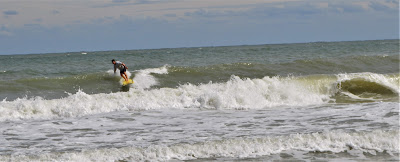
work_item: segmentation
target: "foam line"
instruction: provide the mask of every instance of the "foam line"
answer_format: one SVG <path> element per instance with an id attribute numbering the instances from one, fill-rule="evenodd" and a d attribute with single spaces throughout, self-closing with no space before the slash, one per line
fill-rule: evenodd
<path id="1" fill-rule="evenodd" d="M 259 138 L 241 138 L 227 139 L 219 141 L 209 141 L 192 144 L 180 144 L 169 146 L 155 145 L 145 148 L 132 147 L 118 148 L 108 148 L 104 149 L 88 150 L 80 152 L 60 153 L 47 153 L 39 155 L 30 156 L 24 155 L 6 155 L 0 156 L 0 161 L 120 161 L 143 161 L 147 160 L 152 161 L 161 161 L 177 159 L 178 160 L 185 160 L 221 157 L 229 157 L 242 158 L 263 156 L 277 154 L 287 151 L 297 150 L 305 153 L 310 152 L 331 152 L 335 153 L 344 152 L 348 152 L 359 158 L 365 158 L 364 153 L 374 154 L 384 152 L 392 156 L 398 156 L 399 152 L 399 130 L 385 131 L 377 130 L 372 132 L 349 133 L 338 131 L 334 131 L 321 133 L 301 134 L 294 134 L 283 136 L 274 136 Z"/>

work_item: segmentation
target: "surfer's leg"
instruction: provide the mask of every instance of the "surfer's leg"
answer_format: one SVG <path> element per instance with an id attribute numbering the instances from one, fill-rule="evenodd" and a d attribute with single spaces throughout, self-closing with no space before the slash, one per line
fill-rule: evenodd
<path id="1" fill-rule="evenodd" d="M 124 74 L 126 81 L 129 81 L 128 77 L 125 71 Z"/>
<path id="2" fill-rule="evenodd" d="M 120 74 L 122 78 L 126 81 L 126 79 L 123 73 Z"/>
<path id="3" fill-rule="evenodd" d="M 127 78 L 126 72 L 122 73 L 121 72 L 121 77 L 122 77 L 126 80 L 124 81 L 128 81 L 128 76 Z"/>

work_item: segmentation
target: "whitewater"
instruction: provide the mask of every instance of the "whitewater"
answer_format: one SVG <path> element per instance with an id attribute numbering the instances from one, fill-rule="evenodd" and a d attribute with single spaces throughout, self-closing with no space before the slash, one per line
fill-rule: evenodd
<path id="1" fill-rule="evenodd" d="M 119 51 L 75 53 L 0 56 L 0 157 L 0 161 L 165 161 L 173 160 L 228 161 L 240 160 L 247 161 L 293 160 L 354 161 L 372 160 L 381 161 L 399 161 L 399 110 L 400 76 L 399 69 L 399 40 L 377 40 L 379 41 L 326 42 L 295 44 L 191 48 Z M 118 70 L 115 75 L 112 69 L 111 59 L 122 60 L 129 68 L 127 74 L 136 82 L 129 86 L 123 86 Z M 16 66 L 15 62 L 23 62 L 25 66 Z M 87 63 L 93 68 L 78 66 Z M 45 60 L 50 64 L 39 64 Z"/>
<path id="2" fill-rule="evenodd" d="M 87 94 L 81 90 L 64 98 L 49 100 L 44 99 L 40 97 L 17 99 L 13 101 L 9 101 L 3 100 L 0 104 L 0 121 L 10 120 L 27 119 L 49 119 L 61 117 L 75 117 L 93 114 L 124 110 L 132 110 L 183 109 L 187 108 L 208 109 L 237 109 L 235 110 L 262 109 L 286 106 L 295 106 L 299 107 L 311 105 L 323 105 L 336 101 L 335 96 L 339 95 L 345 82 L 355 80 L 362 80 L 367 83 L 372 83 L 377 84 L 385 91 L 382 87 L 386 88 L 386 91 L 393 93 L 395 97 L 399 95 L 399 76 L 388 76 L 377 74 L 366 73 L 348 74 L 342 74 L 335 76 L 281 77 L 266 77 L 259 79 L 241 79 L 236 76 L 232 76 L 228 82 L 222 83 L 210 83 L 198 85 L 188 84 L 182 85 L 176 88 L 146 89 L 157 83 L 156 79 L 150 75 L 152 73 L 167 74 L 167 70 L 165 66 L 164 67 L 139 71 L 134 80 L 140 83 L 130 85 L 133 89 L 127 92 L 121 92 L 105 94 Z M 348 100 L 361 100 L 381 101 L 380 97 L 372 98 L 362 98 L 345 91 L 340 93 L 348 96 Z M 148 80 L 148 82 L 141 83 L 141 81 Z"/>

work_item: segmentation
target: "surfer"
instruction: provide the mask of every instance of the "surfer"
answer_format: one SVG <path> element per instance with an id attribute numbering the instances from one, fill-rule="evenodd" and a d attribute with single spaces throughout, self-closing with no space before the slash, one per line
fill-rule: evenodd
<path id="1" fill-rule="evenodd" d="M 113 65 L 114 63 L 114 73 L 116 73 L 116 71 L 117 67 L 120 71 L 121 78 L 122 76 L 125 80 L 126 81 L 128 82 L 129 81 L 128 77 L 126 73 L 126 69 L 128 69 L 128 67 L 123 63 L 119 61 L 117 61 L 113 59 L 112 62 Z"/>

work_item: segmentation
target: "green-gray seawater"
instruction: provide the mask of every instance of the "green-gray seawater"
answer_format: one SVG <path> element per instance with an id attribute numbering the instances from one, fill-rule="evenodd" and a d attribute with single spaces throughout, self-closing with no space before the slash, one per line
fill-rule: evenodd
<path id="1" fill-rule="evenodd" d="M 400 74 L 399 65 L 399 40 L 376 40 L 369 41 L 335 42 L 233 46 L 90 52 L 85 51 L 64 53 L 20 55 L 4 55 L 0 57 L 0 161 L 157 161 L 180 160 L 209 161 L 376 161 L 399 161 L 399 113 Z M 114 75 L 112 58 L 124 62 L 128 67 L 128 74 L 136 83 L 122 87 L 118 69 Z"/>

